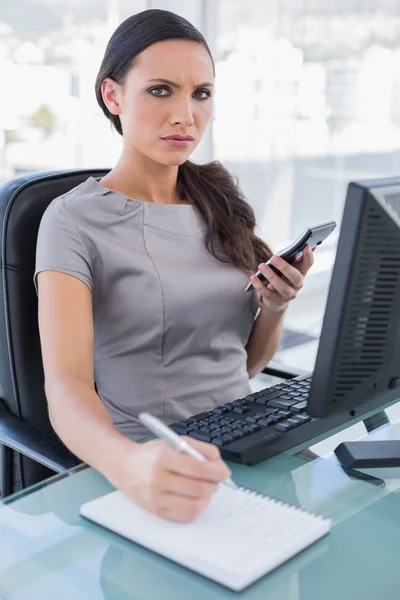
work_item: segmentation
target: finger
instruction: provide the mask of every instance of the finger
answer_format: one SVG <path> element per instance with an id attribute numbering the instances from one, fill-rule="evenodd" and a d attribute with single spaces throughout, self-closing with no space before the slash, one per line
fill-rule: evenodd
<path id="1" fill-rule="evenodd" d="M 297 270 L 301 273 L 303 277 L 307 274 L 314 262 L 314 257 L 313 252 L 309 245 L 307 245 L 304 250 L 303 253 L 303 257 L 302 259 L 296 267 Z"/>
<path id="2" fill-rule="evenodd" d="M 263 265 L 260 269 L 266 273 L 268 277 L 272 282 L 275 288 L 277 293 L 286 301 L 294 299 L 296 296 L 296 288 L 288 283 L 280 277 L 267 265 Z M 265 289 L 259 289 L 260 295 L 264 295 Z M 302 278 L 302 276 L 295 270 L 297 274 Z M 285 277 L 286 280 L 286 274 Z"/>
<path id="3" fill-rule="evenodd" d="M 192 457 L 176 451 L 172 449 L 168 449 L 161 455 L 162 466 L 169 471 L 180 475 L 211 482 L 219 482 L 229 477 L 231 473 L 226 464 L 221 460 L 208 460 L 202 462 Z"/>
<path id="4" fill-rule="evenodd" d="M 183 476 L 178 474 L 163 470 L 158 477 L 156 484 L 158 492 L 174 494 L 191 498 L 208 499 L 217 491 L 219 483 L 215 482 L 210 482 Z"/>
<path id="5" fill-rule="evenodd" d="M 209 503 L 209 499 L 200 499 L 186 498 L 172 494 L 162 494 L 159 498 L 155 510 L 156 514 L 161 517 L 174 521 L 184 523 L 192 521 L 195 518 L 204 510 Z"/>
<path id="6" fill-rule="evenodd" d="M 221 460 L 221 456 L 219 448 L 213 444 L 211 444 L 197 440 L 188 436 L 182 436 L 182 439 L 190 445 L 197 450 L 209 460 Z"/>
<path id="7" fill-rule="evenodd" d="M 251 276 L 250 280 L 254 287 L 259 293 L 262 298 L 270 299 L 270 295 L 266 296 L 266 292 L 272 292 L 276 294 L 280 295 L 280 292 L 270 283 L 263 283 L 255 276 Z M 280 283 L 278 286 L 285 282 L 282 278 L 279 278 Z M 263 268 L 264 272 L 268 272 L 268 269 Z M 284 287 L 280 289 L 285 289 Z"/>
<path id="8" fill-rule="evenodd" d="M 296 289 L 301 289 L 303 281 L 303 277 L 299 270 L 291 265 L 281 258 L 277 256 L 273 256 L 271 259 L 271 263 L 277 268 Z M 275 279 L 273 282 L 275 286 Z"/>

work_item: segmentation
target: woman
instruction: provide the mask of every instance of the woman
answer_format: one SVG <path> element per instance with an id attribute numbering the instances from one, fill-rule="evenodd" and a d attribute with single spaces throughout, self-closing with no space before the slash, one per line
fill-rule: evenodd
<path id="1" fill-rule="evenodd" d="M 39 322 L 50 420 L 62 441 L 79 457 L 104 474 L 110 482 L 145 509 L 170 520 L 189 521 L 207 505 L 219 482 L 230 474 L 216 447 L 189 439 L 209 459 L 205 464 L 171 450 L 162 441 L 136 443 L 146 433 L 137 421 L 137 414 L 143 409 L 171 422 L 250 393 L 249 380 L 268 363 L 278 345 L 285 306 L 295 297 L 312 262 L 312 253 L 308 251 L 297 268 L 275 261 L 287 278 L 279 279 L 266 265 L 261 267 L 272 283 L 265 287 L 252 278 L 256 288 L 252 293 L 243 292 L 250 276 L 272 254 L 266 244 L 254 234 L 255 214 L 226 170 L 217 162 L 199 167 L 187 160 L 201 139 L 211 115 L 214 74 L 214 64 L 205 39 L 188 21 L 168 11 L 148 10 L 126 19 L 110 38 L 96 81 L 96 96 L 105 115 L 123 137 L 123 151 L 117 165 L 101 180 L 92 178 L 52 202 L 43 217 L 38 237 L 35 280 L 39 297 Z"/>

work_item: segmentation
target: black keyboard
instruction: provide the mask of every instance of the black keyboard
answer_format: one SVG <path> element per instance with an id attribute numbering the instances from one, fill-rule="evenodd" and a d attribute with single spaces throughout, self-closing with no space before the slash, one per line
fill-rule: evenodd
<path id="1" fill-rule="evenodd" d="M 200 413 L 189 418 L 169 425 L 176 433 L 214 444 L 219 447 L 223 459 L 245 464 L 255 464 L 271 456 L 278 454 L 309 440 L 319 433 L 314 425 L 321 420 L 312 418 L 307 412 L 307 407 L 311 381 L 311 375 L 304 375 L 250 394 L 245 397 L 221 405 L 209 411 Z"/>

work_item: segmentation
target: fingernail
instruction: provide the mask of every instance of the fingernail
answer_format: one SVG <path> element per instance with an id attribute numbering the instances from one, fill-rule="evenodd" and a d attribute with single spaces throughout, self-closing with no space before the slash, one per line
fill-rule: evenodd
<path id="1" fill-rule="evenodd" d="M 277 266 L 277 264 L 278 266 L 281 260 L 280 257 L 274 256 L 271 259 L 271 263 Z"/>

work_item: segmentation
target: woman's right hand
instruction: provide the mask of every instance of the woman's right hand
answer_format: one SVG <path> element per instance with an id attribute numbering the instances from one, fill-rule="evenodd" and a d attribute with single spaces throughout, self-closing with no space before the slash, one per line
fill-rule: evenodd
<path id="1" fill-rule="evenodd" d="M 160 517 L 177 522 L 189 522 L 199 515 L 207 505 L 221 481 L 230 476 L 231 472 L 221 458 L 219 450 L 216 446 L 199 441 L 189 437 L 183 438 L 206 457 L 207 461 L 203 462 L 175 450 L 160 440 L 138 443 L 129 442 L 124 451 L 113 464 L 119 464 L 109 478 L 112 484 L 139 506 Z"/>

